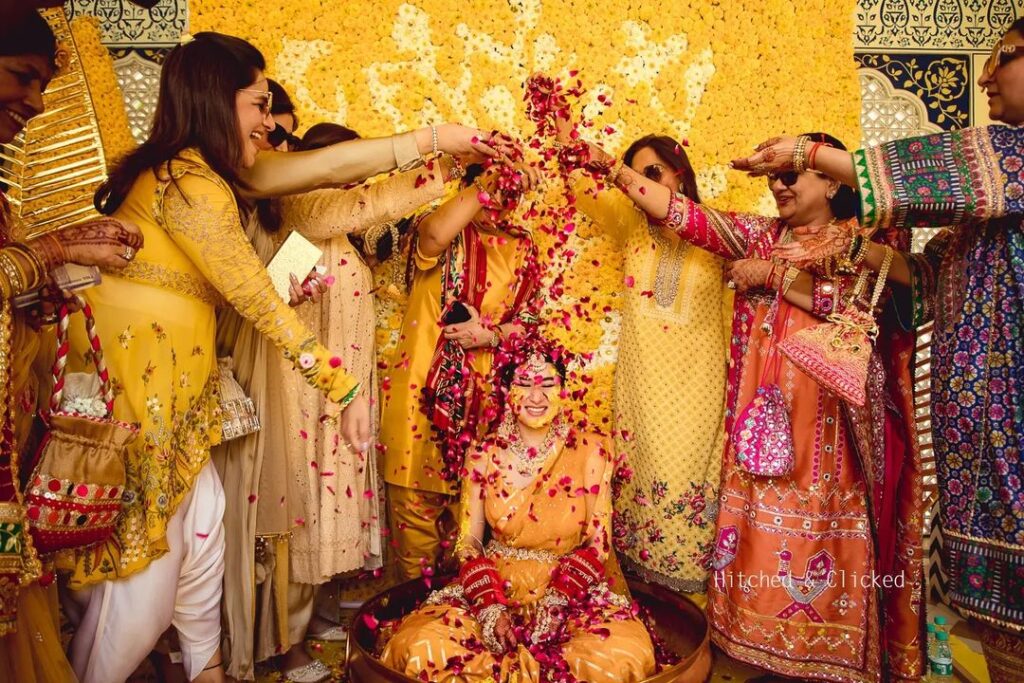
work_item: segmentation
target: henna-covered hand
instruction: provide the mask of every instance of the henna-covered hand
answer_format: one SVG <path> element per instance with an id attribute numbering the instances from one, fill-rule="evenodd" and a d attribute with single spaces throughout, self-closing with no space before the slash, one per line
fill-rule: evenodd
<path id="1" fill-rule="evenodd" d="M 89 266 L 93 265 L 108 268 L 124 268 L 143 245 L 143 234 L 134 223 L 107 216 L 73 225 L 41 236 L 29 242 L 30 247 L 48 271 L 65 263 L 76 263 Z"/>
<path id="2" fill-rule="evenodd" d="M 772 267 L 771 262 L 763 259 L 751 258 L 753 259 L 740 259 L 729 264 L 726 271 L 726 275 L 729 281 L 735 285 L 735 289 L 740 292 L 745 292 L 752 289 L 765 287 L 765 281 Z"/>
<path id="3" fill-rule="evenodd" d="M 849 253 L 853 235 L 848 224 L 839 224 L 831 223 L 823 226 L 805 226 L 796 228 L 792 231 L 796 239 L 786 244 L 776 245 L 773 250 L 774 255 L 793 264 L 802 269 L 815 262 L 830 257 Z"/>
<path id="4" fill-rule="evenodd" d="M 757 146 L 754 154 L 747 157 L 733 160 L 730 165 L 737 170 L 745 171 L 753 176 L 764 176 L 773 173 L 788 171 L 793 169 L 793 155 L 797 138 L 789 136 L 771 138 Z"/>

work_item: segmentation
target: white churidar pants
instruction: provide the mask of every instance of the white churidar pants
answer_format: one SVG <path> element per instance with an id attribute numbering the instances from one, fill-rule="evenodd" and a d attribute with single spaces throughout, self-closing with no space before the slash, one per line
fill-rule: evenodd
<path id="1" fill-rule="evenodd" d="M 225 504 L 224 492 L 213 464 L 209 463 L 199 472 L 192 490 L 185 498 L 169 521 L 167 532 L 168 552 L 140 572 L 121 580 L 103 582 L 79 591 L 69 591 L 65 603 L 69 618 L 77 628 L 69 650 L 72 665 L 81 683 L 120 683 L 126 680 L 146 657 L 169 626 L 173 625 L 178 631 L 186 673 L 191 681 L 202 672 L 216 651 L 221 639 L 221 604 L 225 541 L 222 523 Z"/>

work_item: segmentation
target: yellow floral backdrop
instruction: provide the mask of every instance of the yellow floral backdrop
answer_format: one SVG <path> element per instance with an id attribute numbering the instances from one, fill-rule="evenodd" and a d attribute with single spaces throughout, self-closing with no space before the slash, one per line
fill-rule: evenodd
<path id="1" fill-rule="evenodd" d="M 535 70 L 563 76 L 576 69 L 588 90 L 582 102 L 597 124 L 594 137 L 611 151 L 620 152 L 637 136 L 656 132 L 687 140 L 704 199 L 722 208 L 773 213 L 774 207 L 764 182 L 750 180 L 728 169 L 728 161 L 772 133 L 825 130 L 852 144 L 859 140 L 859 91 L 853 58 L 853 0 L 809 0 L 799 4 L 781 0 L 631 0 L 438 0 L 354 2 L 336 0 L 242 3 L 232 0 L 194 0 L 190 3 L 191 31 L 215 30 L 246 37 L 267 56 L 269 73 L 293 94 L 303 126 L 326 120 L 347 124 L 365 136 L 384 135 L 434 122 L 451 121 L 528 136 L 534 131 L 524 112 L 522 82 Z M 593 227 L 583 225 L 567 247 L 577 252 L 560 309 L 589 296 L 590 319 L 556 331 L 573 350 L 595 352 L 588 366 L 590 418 L 607 425 L 618 322 L 616 293 L 622 285 L 620 255 Z M 399 310 L 383 307 L 380 340 L 385 351 L 401 318 Z M 557 202 L 557 188 L 550 188 L 547 198 Z"/>

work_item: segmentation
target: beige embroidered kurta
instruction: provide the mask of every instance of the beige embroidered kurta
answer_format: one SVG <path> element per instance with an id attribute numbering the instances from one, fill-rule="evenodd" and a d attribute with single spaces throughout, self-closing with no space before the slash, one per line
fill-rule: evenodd
<path id="1" fill-rule="evenodd" d="M 320 419 L 325 415 L 336 418 L 340 413 L 280 368 L 271 381 L 280 383 L 280 403 L 284 406 L 288 491 L 291 510 L 295 513 L 290 544 L 290 580 L 296 583 L 321 584 L 340 573 L 362 568 L 375 568 L 382 565 L 381 510 L 375 447 L 367 454 L 350 452 L 339 432 L 340 422 Z M 300 319 L 341 352 L 344 368 L 362 381 L 372 406 L 371 446 L 375 444 L 378 427 L 378 400 L 374 352 L 375 318 L 372 273 L 347 236 L 384 222 L 398 219 L 444 194 L 443 172 L 439 168 L 414 170 L 398 174 L 374 184 L 346 190 L 326 189 L 282 199 L 283 236 L 295 229 L 325 251 L 321 261 L 336 280 L 319 303 L 308 303 L 298 308 Z"/>

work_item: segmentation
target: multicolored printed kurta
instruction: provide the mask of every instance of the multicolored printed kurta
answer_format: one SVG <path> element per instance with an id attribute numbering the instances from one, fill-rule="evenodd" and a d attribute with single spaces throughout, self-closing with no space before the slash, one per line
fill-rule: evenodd
<path id="1" fill-rule="evenodd" d="M 946 569 L 950 578 L 949 599 L 961 612 L 1013 631 L 1024 632 L 1024 497 L 1022 453 L 1024 427 L 1024 128 L 993 126 L 896 141 L 855 153 L 864 225 L 903 229 L 942 225 L 956 226 L 933 239 L 926 258 L 914 259 L 917 323 L 935 315 L 932 340 L 932 427 L 937 466 Z"/>
<path id="2" fill-rule="evenodd" d="M 764 383 L 779 386 L 792 427 L 795 462 L 792 472 L 774 477 L 753 474 L 740 466 L 731 437 L 724 452 L 716 540 L 708 589 L 708 614 L 714 642 L 731 656 L 780 674 L 806 679 L 874 683 L 882 680 L 883 670 L 895 679 L 917 679 L 923 672 L 921 602 L 922 551 L 920 539 L 921 510 L 919 453 L 910 446 L 909 354 L 896 354 L 885 364 L 877 352 L 870 367 L 868 410 L 856 410 L 825 390 L 775 350 L 776 342 L 823 321 L 822 311 L 807 312 L 782 300 L 771 336 L 761 329 L 775 294 L 763 290 L 750 290 L 735 299 L 726 409 L 726 434 L 730 436 L 735 419 Z M 787 226 L 778 219 L 719 212 L 677 197 L 664 223 L 684 239 L 728 259 L 767 258 Z M 851 276 L 829 278 L 840 290 L 852 286 Z M 890 585 L 881 591 L 883 576 Z"/>

